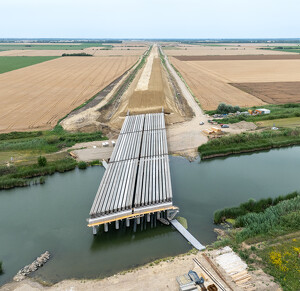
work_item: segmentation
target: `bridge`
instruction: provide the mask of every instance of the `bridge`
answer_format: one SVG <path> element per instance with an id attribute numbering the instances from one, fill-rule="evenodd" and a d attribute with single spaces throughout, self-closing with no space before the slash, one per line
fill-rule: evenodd
<path id="1" fill-rule="evenodd" d="M 135 225 L 141 223 L 141 217 L 144 217 L 149 222 L 157 219 L 164 223 L 169 223 L 175 216 L 178 211 L 177 207 L 173 205 L 172 198 L 172 191 L 167 142 L 164 113 L 155 113 L 151 114 L 146 114 L 126 116 L 121 131 L 102 179 L 90 211 L 90 217 L 88 220 L 88 226 L 93 228 L 93 234 L 96 234 L 98 226 L 104 225 L 104 232 L 108 231 L 109 225 L 114 224 L 116 229 L 119 229 L 121 223 L 125 223 L 128 228 L 132 220 Z"/>

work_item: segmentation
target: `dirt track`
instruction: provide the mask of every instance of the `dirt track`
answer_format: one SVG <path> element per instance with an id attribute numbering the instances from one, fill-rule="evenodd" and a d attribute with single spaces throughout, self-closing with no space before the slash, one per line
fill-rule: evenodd
<path id="1" fill-rule="evenodd" d="M 158 56 L 157 47 L 154 46 L 147 60 L 147 62 L 137 75 L 135 79 L 130 86 L 127 91 L 122 97 L 120 104 L 116 112 L 111 119 L 110 126 L 114 128 L 120 128 L 128 111 L 132 114 L 139 114 L 155 112 L 160 112 L 163 110 L 170 115 L 166 115 L 166 122 L 171 123 L 184 121 L 184 115 L 178 107 L 166 72 L 162 65 L 159 57 Z M 148 66 L 149 62 L 151 66 Z"/>
<path id="2" fill-rule="evenodd" d="M 88 57 L 69 57 L 61 58 L 45 62 L 32 66 L 6 73 L 0 75 L 0 99 L 1 103 L 0 112 L 0 132 L 20 131 L 38 129 L 49 129 L 55 126 L 58 120 L 100 91 L 127 70 L 137 61 L 137 57 L 110 57 L 106 58 Z"/>

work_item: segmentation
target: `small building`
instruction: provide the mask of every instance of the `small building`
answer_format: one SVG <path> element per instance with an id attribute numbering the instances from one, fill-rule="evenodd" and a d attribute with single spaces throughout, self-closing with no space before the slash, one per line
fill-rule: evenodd
<path id="1" fill-rule="evenodd" d="M 270 114 L 271 111 L 269 109 L 265 109 L 261 108 L 263 109 L 256 109 L 255 112 L 259 114 Z"/>

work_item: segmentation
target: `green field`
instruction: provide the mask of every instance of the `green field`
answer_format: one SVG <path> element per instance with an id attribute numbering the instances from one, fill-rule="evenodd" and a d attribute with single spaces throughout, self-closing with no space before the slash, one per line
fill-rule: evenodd
<path id="1" fill-rule="evenodd" d="M 36 56 L 32 57 L 24 56 L 0 56 L 0 74 L 21 68 L 29 66 L 43 62 L 57 58 L 57 57 Z"/>
<path id="2" fill-rule="evenodd" d="M 284 127 L 293 128 L 300 127 L 300 117 L 291 117 L 293 118 L 276 119 L 272 120 L 268 120 L 264 121 L 256 122 L 257 126 L 262 127 L 271 127 L 275 126 L 281 128 L 279 127 Z"/>
<path id="3" fill-rule="evenodd" d="M 270 50 L 281 51 L 285 52 L 300 53 L 300 46 L 276 46 L 278 47 L 265 48 L 261 48 L 259 49 Z"/>
<path id="4" fill-rule="evenodd" d="M 114 46 L 110 45 L 104 45 L 101 43 L 86 43 L 82 44 L 61 44 L 63 45 L 57 44 L 50 45 L 30 44 L 22 44 L 18 45 L 14 44 L 0 44 L 0 51 L 15 50 L 82 50 L 86 48 L 93 47 L 101 47 L 106 49 L 110 49 Z"/>

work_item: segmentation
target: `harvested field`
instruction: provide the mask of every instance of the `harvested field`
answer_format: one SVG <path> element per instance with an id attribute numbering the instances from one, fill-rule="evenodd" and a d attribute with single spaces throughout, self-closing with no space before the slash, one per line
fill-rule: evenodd
<path id="1" fill-rule="evenodd" d="M 143 54 L 147 49 L 147 47 L 143 47 L 139 48 L 119 48 L 107 50 L 102 48 L 90 48 L 82 50 L 16 50 L 0 51 L 0 56 L 60 56 L 64 53 L 70 54 L 77 53 L 82 53 L 82 52 L 94 55 L 95 56 L 105 56 L 103 57 L 112 56 L 139 56 Z"/>
<path id="2" fill-rule="evenodd" d="M 214 110 L 222 102 L 229 104 L 245 107 L 266 104 L 258 98 L 240 90 L 229 84 L 229 80 L 211 70 L 207 70 L 207 69 L 198 65 L 205 62 L 184 62 L 174 58 L 169 59 L 175 67 L 181 74 L 196 97 L 199 101 L 203 109 L 208 110 Z M 215 63 L 214 61 L 209 63 Z"/>
<path id="3" fill-rule="evenodd" d="M 284 55 L 280 56 L 243 56 L 249 59 L 240 60 L 241 56 L 225 57 L 226 60 L 217 60 L 225 56 L 217 57 L 171 57 L 171 61 L 184 78 L 189 86 L 196 96 L 205 110 L 214 109 L 222 102 L 243 107 L 262 105 L 266 103 L 273 103 L 278 104 L 290 102 L 299 102 L 299 87 L 298 82 L 300 82 L 300 59 L 298 55 Z M 203 60 L 207 58 L 211 60 Z"/>
<path id="4" fill-rule="evenodd" d="M 300 81 L 300 59 L 289 59 L 285 60 L 263 60 L 219 61 L 201 61 L 183 62 L 199 70 L 204 70 L 218 76 L 226 81 L 231 83 L 252 82 L 296 82 Z"/>
<path id="5" fill-rule="evenodd" d="M 220 43 L 215 45 L 200 45 L 174 44 L 173 48 L 170 43 L 168 48 L 167 46 L 164 50 L 168 56 L 205 56 L 209 55 L 213 56 L 222 55 L 281 55 L 294 54 L 287 52 L 281 52 L 269 50 L 264 50 L 258 49 L 262 47 L 267 47 L 267 44 L 242 44 L 244 43 L 236 44 L 222 44 Z"/>
<path id="6" fill-rule="evenodd" d="M 283 55 L 238 55 L 208 56 L 176 56 L 175 58 L 181 61 L 211 61 L 230 60 L 285 60 L 300 59 L 300 55 L 295 54 L 291 54 L 287 55 L 281 54 Z"/>
<path id="7" fill-rule="evenodd" d="M 131 67 L 137 61 L 137 57 L 126 56 L 128 57 L 91 58 L 93 57 L 72 57 L 60 58 L 0 75 L 0 132 L 21 131 L 53 128 L 59 120 L 71 111 L 92 97 Z"/>
<path id="8" fill-rule="evenodd" d="M 258 83 L 232 83 L 231 85 L 235 86 L 235 87 L 248 93 L 259 98 L 267 103 L 275 104 L 296 103 L 300 103 L 300 82 L 262 82 Z"/>

